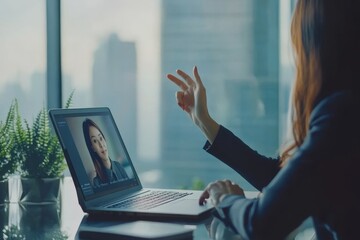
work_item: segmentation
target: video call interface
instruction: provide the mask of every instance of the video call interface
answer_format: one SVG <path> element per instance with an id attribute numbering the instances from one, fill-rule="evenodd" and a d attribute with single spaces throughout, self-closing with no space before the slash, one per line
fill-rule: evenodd
<path id="1" fill-rule="evenodd" d="M 75 173 L 85 199 L 90 199 L 97 196 L 110 193 L 110 192 L 124 190 L 139 185 L 133 166 L 126 151 L 122 138 L 118 136 L 117 129 L 112 119 L 107 113 L 103 115 L 81 116 L 70 117 L 66 116 L 62 117 L 58 116 L 56 122 L 64 146 L 67 151 L 67 160 L 70 161 Z"/>

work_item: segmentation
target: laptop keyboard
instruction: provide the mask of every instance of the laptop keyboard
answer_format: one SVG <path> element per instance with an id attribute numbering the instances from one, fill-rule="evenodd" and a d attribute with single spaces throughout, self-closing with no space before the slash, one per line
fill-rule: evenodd
<path id="1" fill-rule="evenodd" d="M 152 192 L 142 195 L 141 195 L 127 199 L 118 203 L 109 206 L 109 208 L 127 208 L 148 209 L 153 208 L 161 205 L 181 198 L 193 194 L 190 192 L 186 192 L 166 191 L 150 191 Z"/>

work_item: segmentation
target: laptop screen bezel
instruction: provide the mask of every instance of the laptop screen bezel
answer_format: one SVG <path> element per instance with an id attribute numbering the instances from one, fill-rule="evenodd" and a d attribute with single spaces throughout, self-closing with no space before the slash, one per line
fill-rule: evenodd
<path id="1" fill-rule="evenodd" d="M 106 202 L 115 197 L 123 196 L 140 190 L 143 188 L 141 183 L 128 152 L 125 144 L 122 138 L 119 130 L 111 112 L 108 107 L 96 107 L 92 108 L 86 108 L 50 109 L 49 114 L 51 121 L 64 153 L 65 158 L 67 163 L 73 180 L 76 188 L 77 194 L 79 198 L 79 202 L 82 204 L 89 205 L 90 202 L 95 202 L 98 204 L 99 201 L 103 201 Z M 118 187 L 115 185 L 111 189 L 107 189 L 103 191 L 100 191 L 89 196 L 86 196 L 82 190 L 79 182 L 78 175 L 74 168 L 72 160 L 69 155 L 68 150 L 65 143 L 58 125 L 59 118 L 85 117 L 88 116 L 109 116 L 110 118 L 116 133 L 116 136 L 120 142 L 124 151 L 125 157 L 127 158 L 133 172 L 137 185 L 128 188 Z"/>

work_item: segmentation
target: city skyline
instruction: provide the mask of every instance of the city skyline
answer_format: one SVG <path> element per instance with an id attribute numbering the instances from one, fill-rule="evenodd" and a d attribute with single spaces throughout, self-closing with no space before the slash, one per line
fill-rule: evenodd
<path id="1" fill-rule="evenodd" d="M 207 5 L 203 0 L 191 4 L 162 1 L 152 1 L 150 10 L 141 22 L 149 24 L 144 27 L 129 28 L 132 22 L 127 20 L 128 27 L 124 28 L 117 20 L 110 24 L 111 14 L 104 19 L 100 18 L 88 19 L 94 9 L 103 9 L 99 12 L 107 12 L 110 5 L 103 4 L 87 5 L 77 14 L 77 9 L 68 2 L 64 2 L 63 27 L 63 99 L 75 88 L 75 97 L 80 96 L 74 103 L 79 106 L 93 106 L 94 102 L 91 96 L 97 88 L 92 81 L 93 77 L 94 52 L 108 36 L 114 33 L 123 41 L 136 44 L 136 98 L 131 102 L 135 102 L 137 118 L 136 127 L 142 136 L 137 135 L 136 145 L 141 147 L 137 150 L 144 156 L 150 156 L 149 160 L 161 157 L 158 149 L 166 147 L 173 148 L 167 140 L 169 137 L 160 131 L 168 132 L 181 126 L 184 130 L 179 136 L 192 136 L 200 142 L 204 137 L 200 134 L 194 135 L 194 127 L 184 114 L 176 106 L 173 95 L 176 88 L 166 80 L 165 75 L 179 67 L 189 72 L 196 63 L 210 91 L 220 91 L 216 101 L 209 98 L 209 108 L 219 121 L 235 128 L 240 122 L 249 121 L 251 115 L 262 111 L 273 112 L 273 124 L 278 124 L 279 118 L 275 116 L 279 109 L 272 111 L 266 104 L 271 101 L 278 103 L 279 73 L 266 72 L 272 69 L 280 69 L 273 60 L 279 58 L 279 50 L 275 47 L 277 39 L 273 37 L 279 33 L 277 19 L 272 23 L 268 22 L 269 16 L 274 16 L 279 6 L 274 3 L 258 6 L 253 1 L 229 1 L 225 6 L 214 1 Z M 251 114 L 245 119 L 244 114 L 238 115 L 236 108 L 228 97 L 234 94 L 228 91 L 240 88 L 256 91 L 260 94 L 252 106 L 259 109 Z M 39 107 L 45 103 L 39 98 L 42 94 L 34 94 L 34 90 L 39 91 L 41 87 L 35 87 L 34 83 L 22 80 L 27 78 L 25 74 L 20 74 L 18 79 L 7 85 L 16 90 L 7 90 L 3 87 L 3 92 L 17 92 L 26 104 L 30 102 L 37 103 Z M 177 11 L 170 11 L 167 18 L 164 14 L 173 3 Z M 273 152 L 279 141 L 273 141 L 272 146 L 265 152 Z M 130 14 L 125 13 L 118 19 L 131 20 Z M 80 29 L 87 24 L 91 26 L 91 22 L 96 23 L 94 28 Z M 232 121 L 234 114 L 241 118 L 238 123 Z M 80 76 L 78 72 L 87 72 L 88 77 Z M 263 25 L 263 29 L 258 29 L 254 24 Z M 45 72 L 40 67 L 33 72 Z M 272 93 L 265 96 L 266 88 Z M 167 126 L 167 122 L 174 122 L 173 126 Z M 265 60 L 264 64 L 259 64 L 259 60 Z M 170 119 L 181 119 L 176 123 Z M 45 83 L 44 76 L 39 82 Z M 272 48 L 265 45 L 272 43 Z M 265 74 L 272 74 L 271 79 Z M 139 13 L 146 10 L 140 8 Z M 89 79 L 84 84 L 84 78 Z M 168 39 L 166 34 L 173 37 Z M 183 35 L 178 39 L 177 34 Z M 31 95 L 38 97 L 31 99 Z M 195 19 L 189 20 L 192 15 Z M 268 41 L 271 36 L 274 40 Z M 168 58 L 171 53 L 173 58 Z M 199 28 L 199 32 L 193 31 Z M 151 147 L 147 147 L 150 141 Z"/>

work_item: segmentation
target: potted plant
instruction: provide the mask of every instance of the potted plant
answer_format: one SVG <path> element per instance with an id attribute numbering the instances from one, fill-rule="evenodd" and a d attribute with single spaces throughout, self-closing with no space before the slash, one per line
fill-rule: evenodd
<path id="1" fill-rule="evenodd" d="M 49 119 L 47 110 L 43 108 L 39 111 L 31 126 L 27 121 L 22 119 L 19 112 L 17 103 L 15 106 L 14 145 L 16 150 L 12 157 L 20 163 L 21 187 L 20 202 L 25 203 L 53 203 L 59 201 L 62 177 L 64 171 L 67 167 L 63 153 L 57 137 L 53 133 L 50 127 Z M 66 103 L 66 109 L 70 106 L 73 94 L 72 92 Z"/>
<path id="2" fill-rule="evenodd" d="M 15 103 L 12 103 L 11 105 L 5 122 L 0 122 L 0 205 L 9 202 L 9 181 L 8 177 L 14 173 L 17 169 L 18 165 L 16 160 L 11 157 L 14 150 L 14 136 L 12 131 L 14 122 L 15 114 Z"/>

